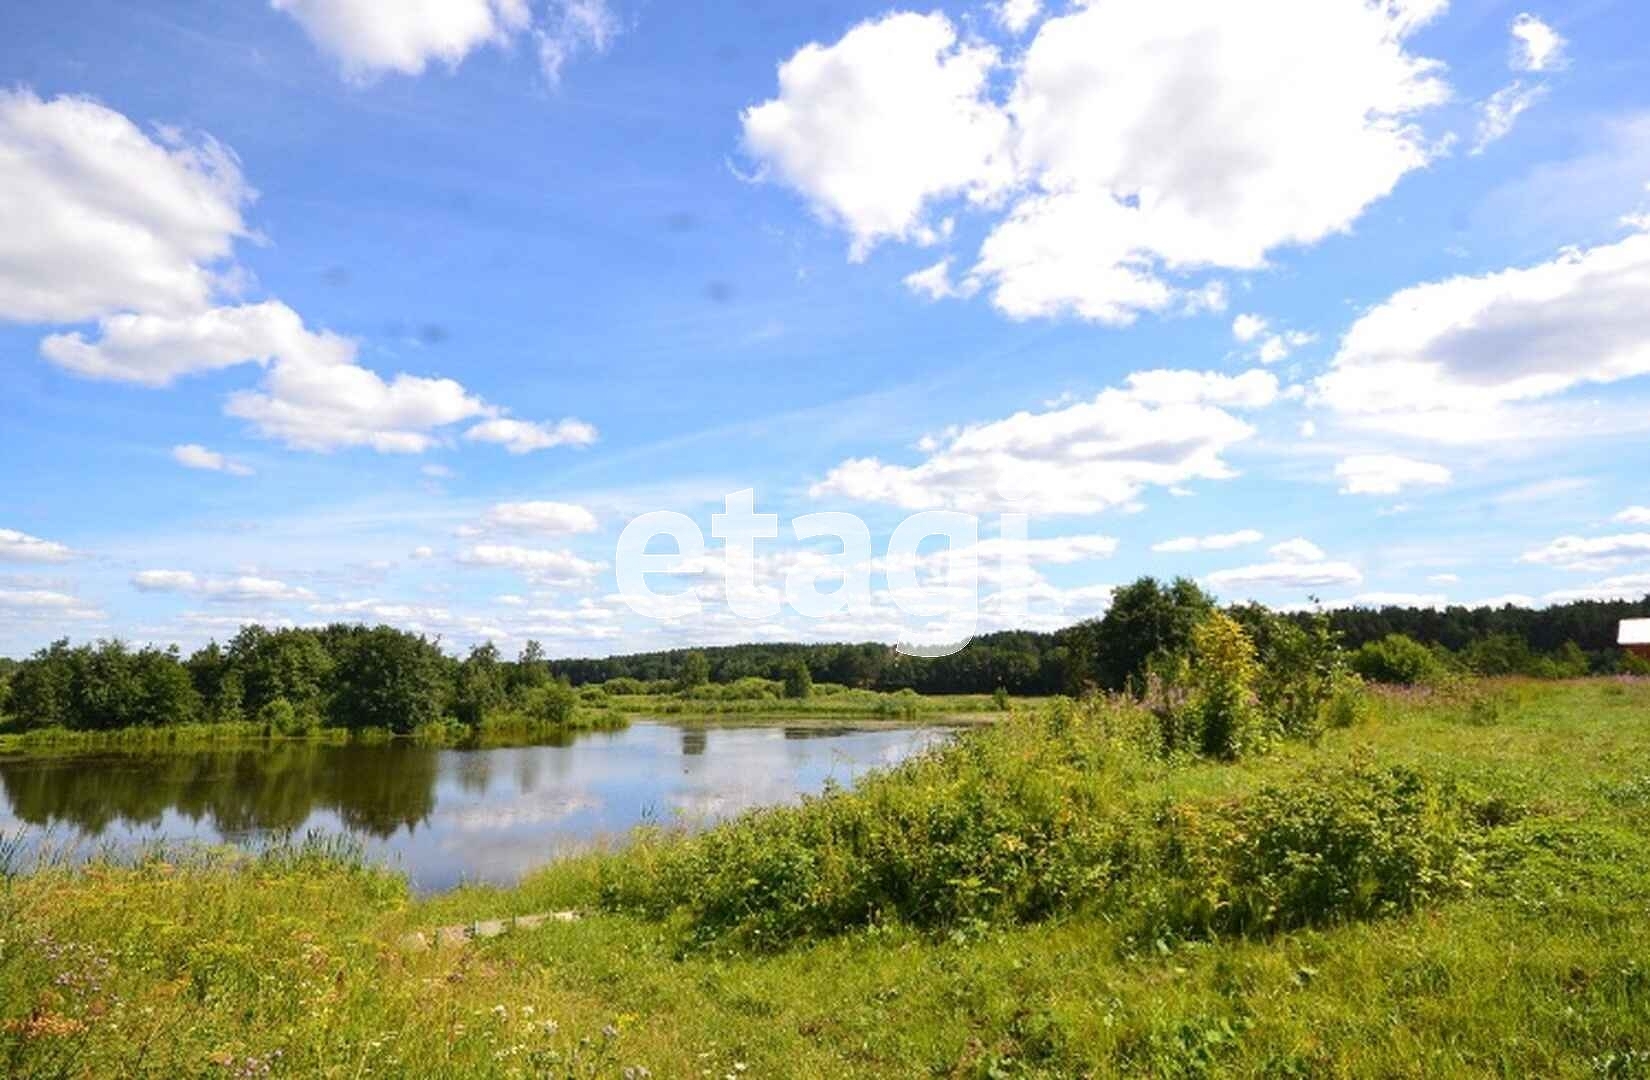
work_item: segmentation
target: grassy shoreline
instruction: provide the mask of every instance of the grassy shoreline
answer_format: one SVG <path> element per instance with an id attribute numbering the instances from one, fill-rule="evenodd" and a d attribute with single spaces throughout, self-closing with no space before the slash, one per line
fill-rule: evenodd
<path id="1" fill-rule="evenodd" d="M 406 734 L 382 729 L 317 728 L 305 733 L 284 733 L 254 722 L 179 725 L 97 731 L 42 728 L 19 732 L 0 732 L 0 754 L 65 753 L 99 750 L 193 748 L 297 742 L 327 745 L 368 745 L 399 741 L 451 747 L 493 747 L 533 745 L 592 730 L 613 730 L 635 720 L 656 719 L 685 724 L 835 723 L 844 722 L 906 726 L 921 722 L 982 723 L 1001 717 L 1002 712 L 990 695 L 917 696 L 851 693 L 805 699 L 720 700 L 672 695 L 623 695 L 581 705 L 570 722 L 558 724 L 530 723 L 506 713 L 475 731 L 454 723 L 430 724 Z M 1015 699 L 1019 707 L 1034 706 L 1040 699 Z"/>
<path id="2" fill-rule="evenodd" d="M 1046 706 L 970 734 L 957 746 L 800 809 L 760 812 L 695 839 L 660 834 L 539 870 L 512 888 L 470 887 L 415 900 L 400 877 L 327 849 L 54 868 L 4 879 L 0 900 L 0 1070 L 19 1077 L 75 1074 L 617 1076 L 640 1065 L 654 1076 L 1510 1075 L 1643 1076 L 1650 1072 L 1650 859 L 1650 682 L 1598 680 L 1557 684 L 1498 682 L 1485 694 L 1381 692 L 1361 723 L 1239 763 L 1163 760 L 1136 753 L 1128 714 Z M 402 936 L 432 926 L 571 907 L 587 917 L 446 950 L 407 951 Z"/>

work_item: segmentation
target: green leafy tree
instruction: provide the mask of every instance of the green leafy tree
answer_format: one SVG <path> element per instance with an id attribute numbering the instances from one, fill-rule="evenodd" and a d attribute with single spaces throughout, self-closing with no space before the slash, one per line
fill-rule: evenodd
<path id="1" fill-rule="evenodd" d="M 384 625 L 353 635 L 341 650 L 334 675 L 336 683 L 331 712 L 334 725 L 354 729 L 377 727 L 404 734 L 441 718 L 445 688 L 445 660 L 438 647 L 427 639 Z"/>
<path id="2" fill-rule="evenodd" d="M 17 725 L 24 729 L 53 726 L 69 726 L 70 686 L 73 674 L 71 652 L 67 639 L 61 639 L 35 653 L 14 672 L 11 683 L 11 709 Z"/>
<path id="3" fill-rule="evenodd" d="M 195 690 L 201 697 L 206 718 L 213 722 L 233 722 L 242 719 L 243 690 L 241 673 L 234 667 L 228 654 L 215 641 L 191 655 L 185 663 Z"/>
<path id="4" fill-rule="evenodd" d="M 1107 690 L 1140 689 L 1152 658 L 1182 654 L 1190 646 L 1193 628 L 1214 608 L 1213 599 L 1190 579 L 1178 578 L 1167 586 L 1148 576 L 1115 590 L 1109 610 L 1102 619 L 1080 624 L 1067 632 L 1065 643 L 1072 650 L 1078 682 L 1092 682 Z"/>
<path id="5" fill-rule="evenodd" d="M 689 692 L 710 682 L 710 663 L 703 652 L 694 649 L 683 656 L 681 667 L 675 682 L 677 691 Z"/>
<path id="6" fill-rule="evenodd" d="M 489 642 L 475 647 L 459 666 L 455 682 L 453 702 L 453 715 L 462 723 L 473 728 L 481 725 L 488 714 L 502 706 L 506 699 L 506 679 L 496 646 Z"/>
<path id="7" fill-rule="evenodd" d="M 231 641 L 228 650 L 231 667 L 239 674 L 243 692 L 243 709 L 256 716 L 268 702 L 283 697 L 301 715 L 320 716 L 326 714 L 327 692 L 332 680 L 334 661 L 315 632 L 302 629 L 269 630 L 257 625 L 245 626 Z M 348 645 L 338 645 L 341 650 L 348 651 Z"/>
<path id="8" fill-rule="evenodd" d="M 515 663 L 506 674 L 507 690 L 511 698 L 518 701 L 528 692 L 552 681 L 550 667 L 542 645 L 536 640 L 528 640 Z"/>
<path id="9" fill-rule="evenodd" d="M 785 698 L 798 700 L 810 698 L 813 692 L 813 680 L 806 662 L 799 657 L 788 662 L 783 679 L 783 690 Z"/>
<path id="10" fill-rule="evenodd" d="M 131 659 L 131 676 L 134 686 L 128 714 L 121 719 L 120 727 L 162 727 L 170 725 L 197 722 L 204 718 L 203 702 L 175 646 L 167 650 L 149 648 L 137 652 Z"/>

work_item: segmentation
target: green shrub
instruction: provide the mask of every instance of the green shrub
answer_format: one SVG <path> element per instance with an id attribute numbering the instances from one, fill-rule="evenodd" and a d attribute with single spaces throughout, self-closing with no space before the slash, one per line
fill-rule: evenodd
<path id="1" fill-rule="evenodd" d="M 625 676 L 608 679 L 602 686 L 609 695 L 625 696 L 642 694 L 648 692 L 645 684 L 639 679 Z"/>
<path id="2" fill-rule="evenodd" d="M 1391 634 L 1380 640 L 1366 643 L 1352 654 L 1351 665 L 1354 671 L 1365 679 L 1376 682 L 1407 685 L 1423 684 L 1434 681 L 1444 673 L 1438 659 L 1426 646 L 1403 634 Z"/>
<path id="3" fill-rule="evenodd" d="M 788 699 L 800 700 L 810 698 L 813 693 L 813 680 L 806 662 L 798 658 L 790 661 L 785 668 L 783 680 L 783 695 Z"/>
<path id="4" fill-rule="evenodd" d="M 1350 671 L 1340 671 L 1330 680 L 1328 696 L 1319 709 L 1323 728 L 1340 729 L 1352 727 L 1366 719 L 1369 713 L 1369 701 L 1363 682 L 1358 676 Z"/>
<path id="5" fill-rule="evenodd" d="M 1192 936 L 1216 933 L 1264 933 L 1399 912 L 1449 895 L 1467 880 L 1474 829 L 1463 804 L 1418 772 L 1358 765 L 1318 773 L 1238 800 L 1185 799 L 1165 805 L 1134 780 L 1156 752 L 1154 716 L 1128 701 L 1058 699 L 1035 714 L 1016 713 L 989 728 L 964 733 L 952 745 L 865 779 L 858 788 L 746 815 L 694 837 L 657 833 L 596 868 L 602 906 L 675 921 L 695 943 L 730 942 L 757 949 L 771 949 L 888 921 L 939 932 L 1037 920 L 1091 906 L 1147 932 Z"/>
<path id="6" fill-rule="evenodd" d="M 1500 633 L 1490 635 L 1468 645 L 1462 652 L 1462 661 L 1468 669 L 1479 675 L 1498 676 L 1525 674 L 1532 674 L 1537 660 L 1525 638 L 1510 634 Z"/>
<path id="7" fill-rule="evenodd" d="M 1317 773 L 1287 786 L 1270 786 L 1237 804 L 1223 807 L 1179 806 L 1165 814 L 1164 891 L 1156 897 L 1162 929 L 1180 933 L 1261 933 L 1397 914 L 1460 892 L 1471 884 L 1473 830 L 1463 807 L 1421 773 L 1405 767 L 1374 768 L 1357 764 L 1351 769 Z"/>
<path id="8" fill-rule="evenodd" d="M 1195 726 L 1201 752 L 1208 756 L 1233 760 L 1262 748 L 1268 733 L 1256 699 L 1255 686 L 1258 675 L 1254 647 L 1243 627 L 1231 617 L 1218 611 L 1207 615 L 1192 630 L 1191 695 L 1186 708 Z"/>
<path id="9" fill-rule="evenodd" d="M 557 681 L 537 688 L 524 695 L 521 711 L 533 724 L 549 727 L 565 727 L 571 724 L 577 711 L 578 695 L 567 682 Z"/>

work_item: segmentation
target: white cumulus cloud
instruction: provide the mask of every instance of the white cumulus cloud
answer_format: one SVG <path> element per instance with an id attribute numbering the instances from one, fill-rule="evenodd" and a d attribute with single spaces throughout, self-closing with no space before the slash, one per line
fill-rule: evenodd
<path id="1" fill-rule="evenodd" d="M 589 446 L 598 439 L 597 429 L 586 422 L 572 418 L 567 418 L 554 423 L 538 423 L 497 416 L 473 426 L 465 432 L 465 439 L 474 442 L 482 442 L 500 445 L 513 455 L 523 455 L 539 450 L 565 446 Z"/>
<path id="2" fill-rule="evenodd" d="M 68 561 L 74 557 L 74 552 L 64 544 L 39 538 L 17 530 L 0 528 L 0 561 L 44 563 L 55 563 Z"/>
<path id="3" fill-rule="evenodd" d="M 1561 67 L 1566 63 L 1565 52 L 1566 40 L 1535 14 L 1523 13 L 1516 17 L 1510 27 L 1513 43 L 1510 64 L 1516 70 L 1530 72 L 1545 72 Z"/>
<path id="4" fill-rule="evenodd" d="M 603 564 L 584 559 L 568 551 L 531 548 L 516 545 L 478 544 L 469 548 L 459 555 L 459 562 L 472 566 L 507 569 L 519 572 L 531 582 L 543 585 L 564 585 L 588 582 L 602 572 Z"/>
<path id="5" fill-rule="evenodd" d="M 1391 495 L 1413 486 L 1437 486 L 1450 484 L 1452 475 L 1449 469 L 1440 465 L 1392 454 L 1351 455 L 1335 467 L 1335 475 L 1342 482 L 1341 493 L 1348 494 Z"/>
<path id="6" fill-rule="evenodd" d="M 1360 0 L 1277 0 L 1261 7 L 1215 0 L 1172 0 L 1145 6 L 1095 2 L 1042 22 L 1024 52 L 1005 61 L 989 46 L 965 43 L 945 15 L 892 14 L 857 26 L 834 45 L 808 44 L 781 66 L 779 96 L 744 113 L 746 146 L 767 173 L 802 192 L 824 216 L 848 229 L 855 259 L 880 240 L 933 241 L 935 208 L 958 198 L 999 215 L 961 286 L 929 269 L 913 288 L 990 291 L 997 308 L 1016 319 L 1071 314 L 1093 321 L 1124 325 L 1141 313 L 1207 308 L 1204 287 L 1185 283 L 1186 275 L 1213 268 L 1260 269 L 1277 248 L 1311 243 L 1345 229 L 1407 173 L 1428 163 L 1432 151 L 1412 118 L 1449 95 L 1436 63 L 1408 52 L 1406 37 L 1443 5 Z"/>
<path id="7" fill-rule="evenodd" d="M 551 501 L 514 501 L 495 504 L 483 515 L 482 522 L 485 527 L 555 535 L 593 532 L 598 528 L 597 518 L 590 510 L 580 505 Z"/>
<path id="8" fill-rule="evenodd" d="M 255 602 L 285 602 L 313 599 L 314 595 L 310 590 L 277 580 L 254 575 L 245 575 L 221 578 L 203 577 L 187 570 L 153 569 L 137 572 L 131 580 L 133 587 L 143 592 L 177 593 L 198 595 L 216 602 L 236 603 Z"/>
<path id="9" fill-rule="evenodd" d="M 203 308 L 234 274 L 229 261 L 235 241 L 249 233 L 240 211 L 256 195 L 244 180 L 234 153 L 213 139 L 162 127 L 147 133 L 126 117 L 90 98 L 63 96 L 44 101 L 28 89 L 0 89 L 0 254 L 0 319 L 30 322 L 75 322 L 126 310 L 177 312 Z"/>
<path id="10" fill-rule="evenodd" d="M 104 618 L 104 613 L 88 605 L 79 597 L 51 590 L 0 588 L 0 618 L 31 620 L 45 619 L 56 620 L 68 619 L 91 620 Z"/>
<path id="11" fill-rule="evenodd" d="M 1168 487 L 1194 479 L 1225 479 L 1235 475 L 1222 453 L 1253 436 L 1255 429 L 1228 410 L 1260 408 L 1276 398 L 1277 381 L 1266 371 L 1233 376 L 1204 372 L 1153 371 L 1131 374 L 1124 389 L 1107 389 L 1089 401 L 1037 413 L 1021 412 L 1006 419 L 960 428 L 935 441 L 926 460 L 912 467 L 886 463 L 874 458 L 851 459 L 838 465 L 810 489 L 815 497 L 837 496 L 910 508 L 946 508 L 977 512 L 997 508 L 1056 514 L 1091 513 L 1132 504 L 1148 486 Z"/>
<path id="12" fill-rule="evenodd" d="M 1162 553 L 1184 553 L 1198 551 L 1224 550 L 1260 542 L 1263 538 L 1263 534 L 1255 530 L 1241 530 L 1231 533 L 1210 535 L 1199 537 L 1180 537 L 1160 542 L 1152 545 L 1151 551 Z"/>
<path id="13" fill-rule="evenodd" d="M 1565 569 L 1589 571 L 1607 570 L 1633 561 L 1650 558 L 1650 533 L 1632 533 L 1590 538 L 1575 536 L 1563 536 L 1543 546 L 1523 553 L 1522 561 L 1557 566 Z"/>
<path id="14" fill-rule="evenodd" d="M 405 0 L 386 4 L 376 0 L 272 0 L 273 7 L 293 17 L 317 46 L 338 60 L 349 77 L 362 80 L 387 71 L 417 76 L 433 61 L 456 66 L 472 51 L 485 45 L 503 44 L 530 25 L 531 15 L 527 0 Z"/>
<path id="15" fill-rule="evenodd" d="M 1549 262 L 1477 276 L 1462 276 L 1403 289 L 1359 318 L 1345 335 L 1329 372 L 1315 381 L 1316 398 L 1360 425 L 1445 442 L 1529 437 L 1531 428 L 1508 415 L 1505 406 L 1553 396 L 1585 383 L 1605 384 L 1650 373 L 1650 233 L 1638 232 L 1616 243 L 1567 251 Z"/>
<path id="16" fill-rule="evenodd" d="M 862 258 L 881 240 L 926 240 L 934 235 L 924 212 L 935 198 L 965 194 L 984 200 L 1011 183 L 1008 116 L 983 97 L 999 54 L 989 46 L 963 43 L 945 15 L 898 12 L 856 25 L 834 45 L 808 44 L 779 66 L 779 96 L 746 110 L 742 118 L 746 148 L 772 173 L 807 196 L 819 213 L 850 231 L 855 258 Z"/>
<path id="17" fill-rule="evenodd" d="M 253 470 L 247 466 L 198 444 L 183 444 L 172 447 L 171 455 L 176 462 L 184 467 L 198 470 L 222 472 L 231 475 L 244 477 L 253 475 Z"/>

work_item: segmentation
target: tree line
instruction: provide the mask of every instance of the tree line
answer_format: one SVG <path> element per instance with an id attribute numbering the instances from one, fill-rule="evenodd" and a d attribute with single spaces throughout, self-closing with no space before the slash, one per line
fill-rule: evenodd
<path id="1" fill-rule="evenodd" d="M 185 657 L 177 648 L 133 648 L 118 640 L 76 645 L 61 639 L 22 661 L 0 661 L 0 716 L 7 731 L 52 727 L 92 731 L 202 723 L 251 723 L 284 735 L 326 727 L 406 733 L 441 724 L 471 731 L 572 724 L 581 686 L 604 684 L 614 693 L 667 693 L 754 679 L 781 682 L 788 696 L 807 696 L 815 682 L 885 692 L 1047 695 L 1141 689 L 1154 664 L 1187 653 L 1194 629 L 1218 606 L 1194 581 L 1144 578 L 1118 589 L 1106 614 L 1053 633 L 1010 631 L 982 636 L 954 655 L 931 659 L 906 656 L 883 644 L 757 644 L 650 652 L 596 659 L 549 659 L 536 641 L 512 661 L 487 642 L 460 659 L 445 654 L 438 640 L 388 627 L 336 624 L 317 629 L 246 626 L 224 646 L 215 642 Z M 1225 609 L 1262 652 L 1303 648 L 1298 635 L 1320 635 L 1351 652 L 1355 668 L 1370 678 L 1408 682 L 1415 673 L 1455 670 L 1491 675 L 1575 676 L 1637 669 L 1615 643 L 1618 623 L 1624 618 L 1650 617 L 1650 598 L 1636 602 L 1582 601 L 1544 609 L 1388 608 L 1276 614 L 1256 604 Z"/>
<path id="2" fill-rule="evenodd" d="M 577 686 L 624 678 L 662 689 L 678 684 L 691 667 L 703 665 L 708 681 L 725 684 L 749 677 L 780 679 L 800 660 L 814 681 L 889 692 L 910 689 L 923 693 L 990 693 L 999 687 L 1021 695 L 1079 694 L 1088 689 L 1118 691 L 1141 673 L 1145 656 L 1183 644 L 1201 615 L 1216 606 L 1214 600 L 1193 581 L 1144 578 L 1118 589 L 1106 614 L 1055 632 L 1009 631 L 978 636 L 963 651 L 933 660 L 904 656 L 885 644 L 755 644 L 648 652 L 594 659 L 557 659 L 551 668 Z M 1630 662 L 1616 644 L 1618 624 L 1622 619 L 1650 617 L 1649 597 L 1639 601 L 1579 601 L 1542 609 L 1449 607 L 1441 610 L 1407 607 L 1334 609 L 1321 613 L 1333 638 L 1352 652 L 1397 634 L 1407 637 L 1464 670 L 1489 675 L 1612 674 Z M 1265 608 L 1241 604 L 1229 610 L 1248 628 L 1260 624 Z M 1300 628 L 1310 626 L 1320 615 L 1309 610 L 1279 616 Z"/>
<path id="3" fill-rule="evenodd" d="M 461 660 L 445 654 L 437 640 L 385 626 L 335 624 L 318 629 L 272 629 L 249 624 L 222 647 L 216 641 L 185 657 L 177 648 L 132 648 L 117 639 L 75 646 L 62 639 L 0 672 L 0 713 L 9 731 L 56 727 L 85 732 L 182 725 L 251 723 L 277 734 L 303 734 L 326 726 L 354 731 L 374 729 L 403 734 L 447 723 L 478 732 L 490 727 L 565 725 L 572 720 L 577 701 L 573 689 L 554 676 L 539 644 L 530 641 L 516 661 L 505 661 L 491 643 L 477 647 Z"/>

